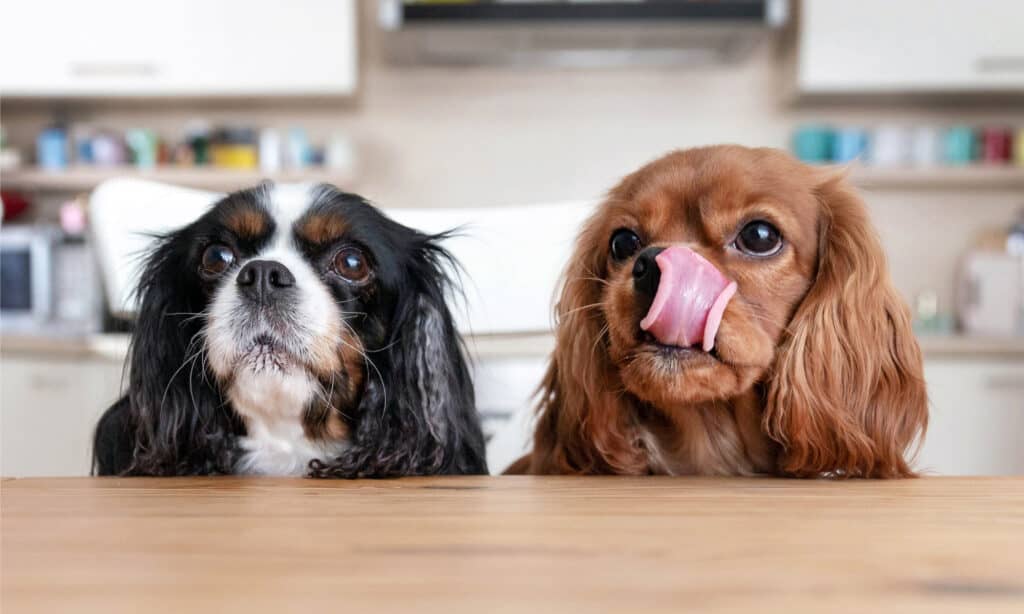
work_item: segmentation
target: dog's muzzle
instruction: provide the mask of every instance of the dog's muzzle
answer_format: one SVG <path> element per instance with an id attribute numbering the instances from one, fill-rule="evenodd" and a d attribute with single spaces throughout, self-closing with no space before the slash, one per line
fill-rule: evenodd
<path id="1" fill-rule="evenodd" d="M 653 298 L 646 316 L 640 322 L 641 329 L 649 333 L 662 344 L 680 347 L 700 346 L 706 353 L 712 349 L 726 306 L 737 290 L 737 284 L 727 278 L 710 262 L 689 248 L 677 246 L 666 248 L 648 248 L 638 256 L 633 269 L 634 287 L 638 293 Z"/>
<path id="2" fill-rule="evenodd" d="M 286 266 L 279 262 L 271 260 L 254 260 L 247 263 L 239 272 L 236 279 L 240 294 L 259 304 L 267 304 L 275 300 L 283 294 L 290 292 L 294 288 L 296 281 L 294 275 Z"/>

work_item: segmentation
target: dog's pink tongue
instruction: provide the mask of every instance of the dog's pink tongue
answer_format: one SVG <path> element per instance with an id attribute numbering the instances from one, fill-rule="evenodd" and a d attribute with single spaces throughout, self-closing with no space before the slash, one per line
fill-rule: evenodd
<path id="1" fill-rule="evenodd" d="M 687 248 L 675 246 L 663 250 L 655 259 L 660 271 L 660 281 L 650 309 L 640 324 L 642 329 L 652 334 L 660 343 L 680 347 L 690 347 L 699 343 L 705 352 L 710 351 L 713 347 L 725 308 L 737 289 L 736 283 L 729 280 L 712 264 L 695 252 Z"/>

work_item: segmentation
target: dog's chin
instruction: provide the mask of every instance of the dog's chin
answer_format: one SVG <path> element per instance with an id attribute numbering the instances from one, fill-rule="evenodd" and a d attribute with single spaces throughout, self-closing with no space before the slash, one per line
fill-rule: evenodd
<path id="1" fill-rule="evenodd" d="M 249 334 L 238 334 L 228 347 L 217 346 L 208 340 L 207 351 L 211 368 L 220 380 L 227 382 L 235 380 L 244 375 L 272 376 L 281 376 L 309 371 L 300 354 L 278 335 L 267 333 Z"/>
<path id="2" fill-rule="evenodd" d="M 756 376 L 750 369 L 734 366 L 724 359 L 716 348 L 707 353 L 698 347 L 680 347 L 661 344 L 647 336 L 641 336 L 633 347 L 618 354 L 624 357 L 618 364 L 622 381 L 627 390 L 640 399 L 658 407 L 668 408 L 677 405 L 698 403 L 731 398 L 750 388 Z"/>
<path id="3" fill-rule="evenodd" d="M 296 356 L 290 352 L 282 342 L 266 333 L 255 337 L 252 342 L 239 352 L 236 369 L 243 369 L 256 373 L 282 373 L 302 368 Z"/>

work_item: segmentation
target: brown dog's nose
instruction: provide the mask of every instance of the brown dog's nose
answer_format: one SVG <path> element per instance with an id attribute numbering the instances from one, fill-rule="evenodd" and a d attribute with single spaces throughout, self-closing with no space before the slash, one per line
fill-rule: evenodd
<path id="1" fill-rule="evenodd" d="M 268 301 L 274 293 L 295 286 L 295 277 L 288 268 L 280 262 L 269 260 L 255 260 L 246 264 L 239 272 L 236 281 L 243 294 L 258 302 Z"/>
<path id="2" fill-rule="evenodd" d="M 660 270 L 655 258 L 666 248 L 660 247 L 650 247 L 641 251 L 636 260 L 632 272 L 634 283 L 634 287 L 637 292 L 649 300 L 653 298 L 657 290 L 660 279 Z"/>

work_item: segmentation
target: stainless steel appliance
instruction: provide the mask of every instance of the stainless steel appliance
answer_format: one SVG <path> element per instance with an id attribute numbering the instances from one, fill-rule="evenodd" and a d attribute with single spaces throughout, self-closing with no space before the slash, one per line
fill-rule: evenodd
<path id="1" fill-rule="evenodd" d="M 1024 333 L 1024 257 L 998 252 L 975 251 L 968 254 L 963 263 L 960 276 L 959 307 L 960 322 L 965 332 L 983 335 L 1010 335 Z"/>
<path id="2" fill-rule="evenodd" d="M 82 334 L 99 331 L 102 325 L 102 302 L 95 262 L 89 245 L 82 239 L 65 237 L 58 227 L 41 225 L 37 226 L 4 226 L 0 231 L 0 331 L 33 334 L 61 335 Z"/>

